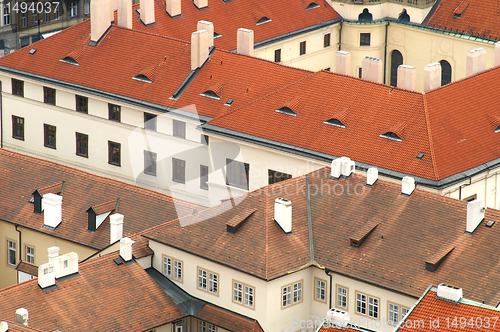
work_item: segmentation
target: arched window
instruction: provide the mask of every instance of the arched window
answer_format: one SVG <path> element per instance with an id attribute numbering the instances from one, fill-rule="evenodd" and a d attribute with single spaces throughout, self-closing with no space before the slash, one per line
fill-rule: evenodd
<path id="1" fill-rule="evenodd" d="M 442 74 L 441 79 L 441 86 L 451 83 L 452 79 L 452 68 L 449 62 L 445 60 L 440 60 Z"/>
<path id="2" fill-rule="evenodd" d="M 358 16 L 358 20 L 361 21 L 371 21 L 373 20 L 373 16 L 369 11 L 367 8 L 364 8 L 362 13 Z"/>
<path id="3" fill-rule="evenodd" d="M 215 91 L 211 90 L 207 90 L 200 94 L 203 96 L 214 99 L 219 100 L 220 98 L 220 97 Z"/>
<path id="4" fill-rule="evenodd" d="M 324 121 L 324 123 L 329 125 L 342 128 L 346 128 L 346 125 L 339 119 L 335 118 L 331 118 L 331 119 Z"/>
<path id="5" fill-rule="evenodd" d="M 399 22 L 410 22 L 410 18 L 409 14 L 408 14 L 406 9 L 403 9 L 403 10 L 399 16 L 398 19 Z"/>
<path id="6" fill-rule="evenodd" d="M 379 136 L 385 138 L 395 141 L 402 141 L 402 138 L 400 136 L 393 132 L 387 132 Z"/>
<path id="7" fill-rule="evenodd" d="M 297 113 L 290 108 L 291 107 L 284 106 L 276 110 L 276 112 L 284 114 L 290 116 L 297 116 Z"/>
<path id="8" fill-rule="evenodd" d="M 401 53 L 397 50 L 393 50 L 391 53 L 391 68 L 390 85 L 393 86 L 397 86 L 397 70 L 399 66 L 403 64 L 403 57 Z"/>

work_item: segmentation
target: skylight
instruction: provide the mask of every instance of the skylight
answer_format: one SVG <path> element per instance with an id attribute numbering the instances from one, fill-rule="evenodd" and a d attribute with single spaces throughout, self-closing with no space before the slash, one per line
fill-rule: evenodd
<path id="1" fill-rule="evenodd" d="M 79 64 L 74 58 L 70 56 L 67 56 L 62 59 L 59 61 L 74 65 L 79 65 Z"/>
<path id="2" fill-rule="evenodd" d="M 212 90 L 208 90 L 204 92 L 200 94 L 200 95 L 217 100 L 220 100 L 220 97 L 217 93 Z"/>
<path id="3" fill-rule="evenodd" d="M 310 2 L 312 3 L 309 3 L 306 9 L 308 10 L 313 9 L 320 7 L 320 5 L 319 4 L 315 2 Z"/>
<path id="4" fill-rule="evenodd" d="M 329 125 L 342 128 L 346 128 L 346 126 L 343 122 L 336 118 L 331 118 L 331 119 L 324 121 L 324 123 Z"/>
<path id="5" fill-rule="evenodd" d="M 265 16 L 261 17 L 256 23 L 258 25 L 264 24 L 272 21 L 271 19 Z"/>
<path id="6" fill-rule="evenodd" d="M 230 98 L 225 102 L 224 106 L 225 105 L 226 106 L 230 106 L 234 103 L 234 99 Z"/>
<path id="7" fill-rule="evenodd" d="M 147 83 L 153 83 L 153 81 L 145 75 L 143 74 L 139 74 L 135 76 L 134 75 L 133 79 L 139 81 Z"/>
<path id="8" fill-rule="evenodd" d="M 380 135 L 380 137 L 388 139 L 395 141 L 402 141 L 402 138 L 395 133 L 393 132 L 387 132 L 385 133 Z"/>
<path id="9" fill-rule="evenodd" d="M 277 112 L 290 116 L 297 116 L 297 113 L 290 108 L 285 106 L 276 110 L 276 112 Z"/>
<path id="10" fill-rule="evenodd" d="M 33 48 L 29 50 L 29 54 L 32 55 L 34 55 L 37 51 L 37 49 L 35 48 Z"/>

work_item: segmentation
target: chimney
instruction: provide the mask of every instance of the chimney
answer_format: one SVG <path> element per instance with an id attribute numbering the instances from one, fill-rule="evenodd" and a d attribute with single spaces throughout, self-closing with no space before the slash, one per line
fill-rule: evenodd
<path id="1" fill-rule="evenodd" d="M 351 158 L 346 157 L 345 158 L 342 163 L 341 170 L 342 168 L 341 174 L 346 177 L 349 177 L 355 170 L 355 162 L 350 159 Z"/>
<path id="2" fill-rule="evenodd" d="M 110 215 L 110 244 L 112 244 L 119 240 L 123 237 L 123 233 L 124 215 L 117 213 Z"/>
<path id="3" fill-rule="evenodd" d="M 44 219 L 44 225 L 52 228 L 56 228 L 60 224 L 62 220 L 62 201 L 63 197 L 59 195 L 51 193 L 46 193 L 48 194 L 43 195 Z"/>
<path id="4" fill-rule="evenodd" d="M 24 308 L 20 308 L 15 311 L 16 323 L 17 323 L 24 326 L 28 326 L 28 310 Z"/>
<path id="5" fill-rule="evenodd" d="M 441 66 L 439 62 L 435 62 L 427 65 L 424 68 L 424 92 L 430 91 L 439 88 L 441 85 L 441 74 L 442 76 Z"/>
<path id="6" fill-rule="evenodd" d="M 77 273 L 79 272 L 78 255 L 74 251 L 69 253 L 65 254 L 58 257 L 54 266 L 55 274 L 56 279 L 60 278 Z"/>
<path id="7" fill-rule="evenodd" d="M 118 0 L 118 9 L 117 13 L 118 19 L 118 26 L 125 28 L 132 29 L 132 0 Z"/>
<path id="8" fill-rule="evenodd" d="M 250 29 L 243 28 L 239 28 L 237 31 L 237 53 L 240 54 L 252 56 L 254 55 L 254 31 Z"/>
<path id="9" fill-rule="evenodd" d="M 466 64 L 466 77 L 468 77 L 480 73 L 486 69 L 486 51 L 482 48 L 477 48 L 469 51 L 467 55 Z"/>
<path id="10" fill-rule="evenodd" d="M 331 309 L 327 312 L 326 319 L 327 323 L 328 322 L 329 326 L 332 326 L 344 328 L 349 324 L 350 320 L 350 315 L 346 312 L 336 309 Z"/>
<path id="11" fill-rule="evenodd" d="M 496 67 L 500 67 L 500 41 L 497 41 L 495 45 L 495 65 Z"/>
<path id="12" fill-rule="evenodd" d="M 52 264 L 54 265 L 52 266 L 56 266 L 57 262 L 57 258 L 59 257 L 60 253 L 60 248 L 56 246 L 54 246 L 48 248 L 48 262 Z"/>
<path id="13" fill-rule="evenodd" d="M 351 53 L 346 51 L 337 51 L 336 54 L 336 60 L 335 71 L 337 74 L 346 75 L 350 76 L 351 68 Z"/>
<path id="14" fill-rule="evenodd" d="M 397 70 L 397 87 L 403 89 L 411 91 L 415 91 L 416 89 L 416 71 L 415 67 L 408 65 L 400 65 Z"/>
<path id="15" fill-rule="evenodd" d="M 155 11 L 154 0 L 140 0 L 140 18 L 142 22 L 146 25 L 150 24 L 155 23 Z"/>
<path id="16" fill-rule="evenodd" d="M 180 15 L 181 15 L 181 0 L 166 0 L 166 10 L 168 14 L 172 17 L 174 17 Z"/>
<path id="17" fill-rule="evenodd" d="M 213 47 L 214 45 L 214 26 L 212 22 L 201 20 L 203 21 L 198 21 L 197 26 L 197 31 L 203 30 L 207 30 L 208 31 L 209 39 L 209 48 Z"/>
<path id="18" fill-rule="evenodd" d="M 402 180 L 402 188 L 401 190 L 402 194 L 409 195 L 411 195 L 415 189 L 416 187 L 414 178 L 409 176 L 405 176 Z"/>
<path id="19" fill-rule="evenodd" d="M 382 62 L 378 58 L 366 56 L 362 61 L 362 77 L 364 80 L 371 81 L 377 83 L 382 83 L 382 78 L 380 74 L 382 70 Z"/>
<path id="20" fill-rule="evenodd" d="M 49 262 L 50 263 L 41 264 L 38 268 L 38 284 L 40 288 L 44 289 L 55 285 L 56 281 L 55 282 L 56 275 L 54 270 L 54 266 L 53 264 Z"/>
<path id="21" fill-rule="evenodd" d="M 194 3 L 197 8 L 200 9 L 207 7 L 208 7 L 208 0 L 194 0 Z"/>
<path id="22" fill-rule="evenodd" d="M 339 178 L 341 176 L 349 177 L 354 171 L 355 169 L 355 162 L 350 159 L 351 158 L 345 157 L 339 157 L 341 158 L 334 159 L 331 164 L 331 176 L 335 178 Z"/>
<path id="23" fill-rule="evenodd" d="M 0 324 L 0 332 L 7 332 L 9 330 L 9 326 L 7 322 L 5 321 L 1 321 Z"/>
<path id="24" fill-rule="evenodd" d="M 136 242 L 127 237 L 120 239 L 120 255 L 123 260 L 123 261 L 127 262 L 131 261 L 133 257 L 132 252 L 132 245 Z"/>
<path id="25" fill-rule="evenodd" d="M 485 211 L 484 204 L 482 200 L 477 200 L 477 199 L 467 203 L 467 215 L 466 228 L 466 232 L 473 233 L 485 217 Z"/>
<path id="26" fill-rule="evenodd" d="M 461 298 L 462 299 L 463 295 L 463 291 L 462 288 L 459 288 L 448 285 L 447 285 L 443 283 L 438 285 L 437 290 L 437 296 L 438 298 L 454 302 L 459 302 Z"/>
<path id="27" fill-rule="evenodd" d="M 191 69 L 194 70 L 201 67 L 205 62 L 208 58 L 209 54 L 209 34 L 207 30 L 198 30 L 200 31 L 193 32 L 191 36 Z"/>
<path id="28" fill-rule="evenodd" d="M 374 167 L 372 167 L 367 170 L 367 184 L 371 186 L 377 181 L 378 177 L 378 169 Z"/>
<path id="29" fill-rule="evenodd" d="M 109 0 L 95 0 L 90 2 L 90 9 L 91 31 L 91 37 L 90 39 L 92 43 L 97 43 L 111 25 L 110 14 L 110 4 Z"/>
<path id="30" fill-rule="evenodd" d="M 279 225 L 282 229 L 287 234 L 292 232 L 292 202 L 284 198 L 276 198 L 274 206 L 274 219 Z"/>

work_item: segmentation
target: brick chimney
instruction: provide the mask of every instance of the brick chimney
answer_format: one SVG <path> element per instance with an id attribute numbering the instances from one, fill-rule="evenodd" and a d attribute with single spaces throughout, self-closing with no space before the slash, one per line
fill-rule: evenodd
<path id="1" fill-rule="evenodd" d="M 194 0 L 194 3 L 197 8 L 200 9 L 207 7 L 208 7 L 208 0 Z"/>
<path id="2" fill-rule="evenodd" d="M 416 68 L 412 66 L 408 65 L 400 65 L 397 70 L 397 87 L 403 89 L 411 91 L 415 91 L 416 89 Z"/>
<path id="3" fill-rule="evenodd" d="M 495 66 L 498 67 L 500 66 L 500 41 L 497 41 L 495 45 Z"/>
<path id="4" fill-rule="evenodd" d="M 425 92 L 433 90 L 441 86 L 441 74 L 442 76 L 441 66 L 439 62 L 435 62 L 427 65 L 424 68 L 424 90 Z"/>
<path id="5" fill-rule="evenodd" d="M 109 0 L 95 0 L 90 2 L 90 9 L 91 37 L 90 39 L 92 43 L 96 44 L 101 38 L 111 25 L 110 14 L 110 4 Z"/>
<path id="6" fill-rule="evenodd" d="M 336 54 L 336 59 L 335 72 L 338 74 L 352 76 L 350 75 L 351 71 L 351 53 L 346 51 L 337 51 Z"/>
<path id="7" fill-rule="evenodd" d="M 209 39 L 209 48 L 213 47 L 214 45 L 214 26 L 212 22 L 202 20 L 197 22 L 197 31 L 202 30 L 206 30 L 208 31 Z"/>
<path id="8" fill-rule="evenodd" d="M 110 244 L 112 244 L 119 240 L 123 237 L 123 233 L 124 215 L 117 213 L 110 215 Z"/>
<path id="9" fill-rule="evenodd" d="M 209 34 L 207 30 L 198 30 L 200 31 L 193 32 L 191 36 L 191 69 L 194 70 L 201 67 L 205 62 L 208 58 L 209 54 Z"/>
<path id="10" fill-rule="evenodd" d="M 379 58 L 372 57 L 368 57 L 367 55 L 362 61 L 362 79 L 369 81 L 371 81 L 377 83 L 382 83 L 382 77 L 380 73 L 381 73 L 382 69 L 382 63 Z"/>
<path id="11" fill-rule="evenodd" d="M 154 0 L 140 0 L 140 18 L 143 23 L 147 25 L 154 23 L 155 23 L 155 11 Z"/>
<path id="12" fill-rule="evenodd" d="M 480 73 L 486 69 L 486 51 L 482 48 L 477 48 L 469 51 L 467 55 L 466 64 L 466 76 L 468 77 Z"/>
<path id="13" fill-rule="evenodd" d="M 172 17 L 174 17 L 180 15 L 181 15 L 181 0 L 166 0 L 166 10 L 168 14 Z"/>
<path id="14" fill-rule="evenodd" d="M 240 54 L 246 55 L 253 56 L 254 52 L 254 31 L 250 29 L 243 28 L 239 28 L 237 31 L 237 53 Z"/>
<path id="15" fill-rule="evenodd" d="M 118 19 L 117 25 L 125 28 L 132 29 L 132 0 L 118 0 L 118 9 L 117 13 Z"/>
<path id="16" fill-rule="evenodd" d="M 55 228 L 61 223 L 62 219 L 62 201 L 63 197 L 59 195 L 51 193 L 46 193 L 48 194 L 43 195 L 44 219 L 44 226 L 47 226 L 51 228 Z"/>

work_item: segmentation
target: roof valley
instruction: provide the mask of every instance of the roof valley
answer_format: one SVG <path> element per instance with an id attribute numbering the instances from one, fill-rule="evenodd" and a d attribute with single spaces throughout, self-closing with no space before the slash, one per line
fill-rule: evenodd
<path id="1" fill-rule="evenodd" d="M 427 94 L 423 94 L 422 96 L 423 102 L 423 109 L 425 117 L 426 123 L 426 127 L 428 136 L 429 146 L 431 156 L 431 160 L 434 173 L 434 177 L 437 179 L 440 179 L 439 173 L 438 171 L 437 164 L 434 151 L 434 147 L 431 130 L 431 126 L 429 116 L 427 105 Z"/>

